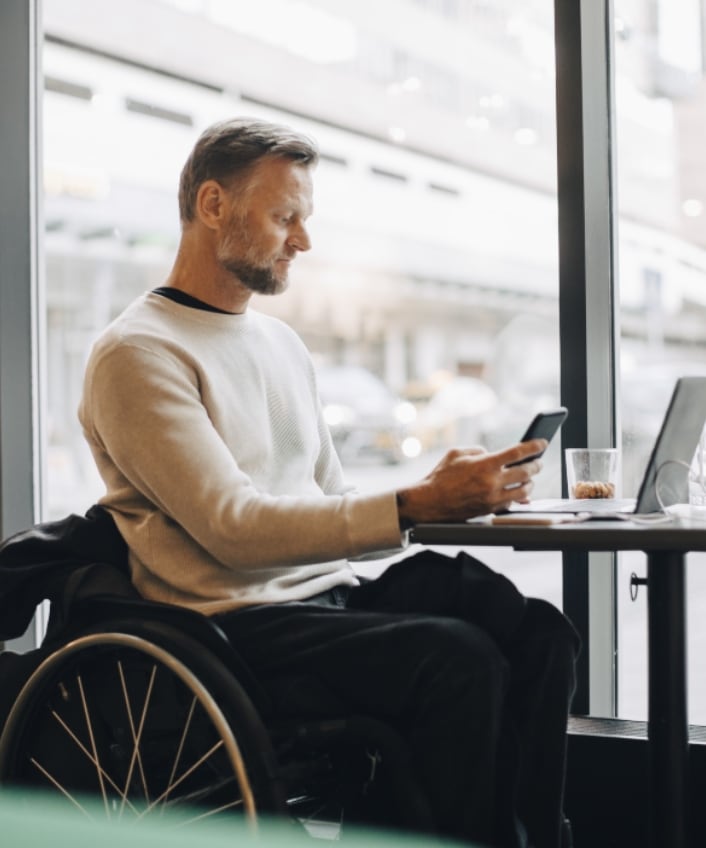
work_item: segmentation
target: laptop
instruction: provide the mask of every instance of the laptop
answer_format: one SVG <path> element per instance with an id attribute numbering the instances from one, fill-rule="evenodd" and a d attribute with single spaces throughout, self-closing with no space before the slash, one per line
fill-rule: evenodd
<path id="1" fill-rule="evenodd" d="M 541 499 L 526 505 L 514 505 L 511 512 L 580 513 L 597 518 L 624 518 L 633 515 L 663 514 L 665 508 L 678 504 L 688 503 L 688 470 L 691 464 L 706 421 L 706 377 L 681 377 L 676 383 L 659 432 L 650 455 L 636 499 L 611 498 L 603 499 Z"/>

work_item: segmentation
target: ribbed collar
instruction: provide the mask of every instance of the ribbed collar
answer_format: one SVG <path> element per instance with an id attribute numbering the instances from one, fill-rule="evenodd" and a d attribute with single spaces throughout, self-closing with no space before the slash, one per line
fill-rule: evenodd
<path id="1" fill-rule="evenodd" d="M 205 311 L 223 314 L 236 314 L 218 308 L 199 299 L 179 289 L 173 287 L 163 286 L 154 289 L 153 293 L 167 298 L 175 302 L 188 307 L 199 309 Z"/>

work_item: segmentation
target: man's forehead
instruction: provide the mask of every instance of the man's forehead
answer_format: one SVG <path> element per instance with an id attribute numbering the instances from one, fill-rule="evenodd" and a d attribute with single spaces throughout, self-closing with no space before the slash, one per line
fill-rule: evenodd
<path id="1" fill-rule="evenodd" d="M 267 156 L 257 162 L 252 172 L 252 179 L 255 184 L 273 184 L 308 187 L 312 186 L 312 175 L 313 167 L 309 164 L 281 157 Z"/>
<path id="2" fill-rule="evenodd" d="M 288 201 L 299 205 L 304 204 L 310 213 L 313 190 L 312 169 L 311 165 L 279 157 L 266 157 L 257 164 L 251 176 L 249 192 L 252 196 L 258 195 L 274 202 Z"/>

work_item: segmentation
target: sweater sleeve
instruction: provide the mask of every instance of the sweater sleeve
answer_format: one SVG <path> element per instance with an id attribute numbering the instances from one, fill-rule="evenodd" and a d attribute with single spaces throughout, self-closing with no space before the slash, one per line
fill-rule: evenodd
<path id="1" fill-rule="evenodd" d="M 179 526 L 221 564 L 229 568 L 295 565 L 341 559 L 401 544 L 394 492 L 376 495 L 326 494 L 319 496 L 272 495 L 258 490 L 240 467 L 213 424 L 201 398 L 197 375 L 167 353 L 131 343 L 109 348 L 96 356 L 87 373 L 80 418 L 115 507 L 130 512 L 158 510 Z M 342 486 L 340 472 L 330 458 L 317 469 L 328 492 Z"/>

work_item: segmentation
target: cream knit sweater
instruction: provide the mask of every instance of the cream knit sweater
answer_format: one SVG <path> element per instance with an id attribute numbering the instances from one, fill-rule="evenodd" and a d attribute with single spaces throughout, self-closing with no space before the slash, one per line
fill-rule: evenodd
<path id="1" fill-rule="evenodd" d="M 249 309 L 241 315 L 206 312 L 149 292 L 136 301 L 110 325 L 95 344 L 87 366 L 79 417 L 107 490 L 100 502 L 111 511 L 129 548 L 133 582 L 146 598 L 185 605 L 209 614 L 253 604 L 303 599 L 340 584 L 358 582 L 346 558 L 401 545 L 395 494 L 359 495 L 348 491 L 317 398 L 314 372 L 308 353 L 297 335 L 282 322 Z"/>

